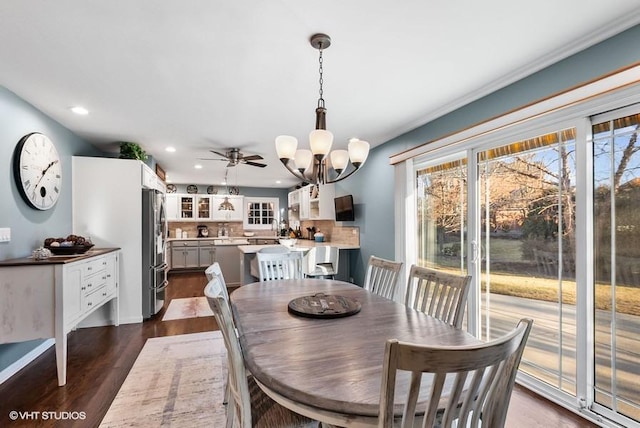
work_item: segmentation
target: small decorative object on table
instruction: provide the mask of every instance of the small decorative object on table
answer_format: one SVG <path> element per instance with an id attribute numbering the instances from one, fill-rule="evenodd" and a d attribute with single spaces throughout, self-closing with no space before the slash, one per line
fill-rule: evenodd
<path id="1" fill-rule="evenodd" d="M 52 252 L 48 249 L 43 247 L 40 247 L 33 251 L 32 255 L 35 260 L 43 260 L 48 258 L 52 256 Z"/>
<path id="2" fill-rule="evenodd" d="M 46 238 L 44 241 L 44 247 L 52 253 L 56 255 L 68 255 L 81 254 L 85 253 L 94 246 L 90 239 L 77 235 L 72 234 L 64 238 Z"/>

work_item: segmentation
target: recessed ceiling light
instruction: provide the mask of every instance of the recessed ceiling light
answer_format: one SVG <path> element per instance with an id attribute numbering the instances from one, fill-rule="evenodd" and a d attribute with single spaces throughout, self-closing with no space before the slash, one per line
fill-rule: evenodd
<path id="1" fill-rule="evenodd" d="M 201 169 L 204 167 L 200 164 L 196 164 L 195 166 L 194 164 L 194 168 L 197 169 Z"/>
<path id="2" fill-rule="evenodd" d="M 219 184 L 224 185 L 228 184 L 225 182 L 227 181 L 223 181 Z"/>
<path id="3" fill-rule="evenodd" d="M 75 106 L 70 109 L 73 113 L 74 113 L 78 115 L 86 115 L 90 112 L 85 108 L 80 106 Z"/>
<path id="4" fill-rule="evenodd" d="M 276 180 L 276 184 L 281 184 L 281 180 Z"/>
<path id="5" fill-rule="evenodd" d="M 174 147 L 169 146 L 168 148 L 167 146 L 165 150 L 168 152 L 172 152 L 170 153 L 176 152 L 176 148 Z"/>

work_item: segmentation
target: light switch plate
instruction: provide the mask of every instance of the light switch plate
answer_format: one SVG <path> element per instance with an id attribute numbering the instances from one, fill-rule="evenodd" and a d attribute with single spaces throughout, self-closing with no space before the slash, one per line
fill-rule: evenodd
<path id="1" fill-rule="evenodd" d="M 11 238 L 11 229 L 9 228 L 0 228 L 0 242 L 10 242 Z"/>

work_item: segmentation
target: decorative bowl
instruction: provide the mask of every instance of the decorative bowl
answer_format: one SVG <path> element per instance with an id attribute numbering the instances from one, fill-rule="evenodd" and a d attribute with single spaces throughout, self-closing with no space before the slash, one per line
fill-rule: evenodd
<path id="1" fill-rule="evenodd" d="M 89 245 L 85 245 L 63 246 L 46 246 L 45 248 L 51 251 L 55 255 L 68 255 L 81 254 L 85 253 L 95 245 L 93 244 Z"/>
<path id="2" fill-rule="evenodd" d="M 280 244 L 285 246 L 288 247 L 293 247 L 297 243 L 297 239 L 293 238 L 280 238 L 279 241 Z"/>

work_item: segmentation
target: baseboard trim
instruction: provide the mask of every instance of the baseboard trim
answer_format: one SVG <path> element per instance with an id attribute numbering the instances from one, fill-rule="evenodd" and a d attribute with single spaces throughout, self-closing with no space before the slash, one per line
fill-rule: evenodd
<path id="1" fill-rule="evenodd" d="M 55 339 L 48 339 L 19 359 L 0 372 L 0 385 L 6 381 L 21 370 L 55 344 Z"/>

